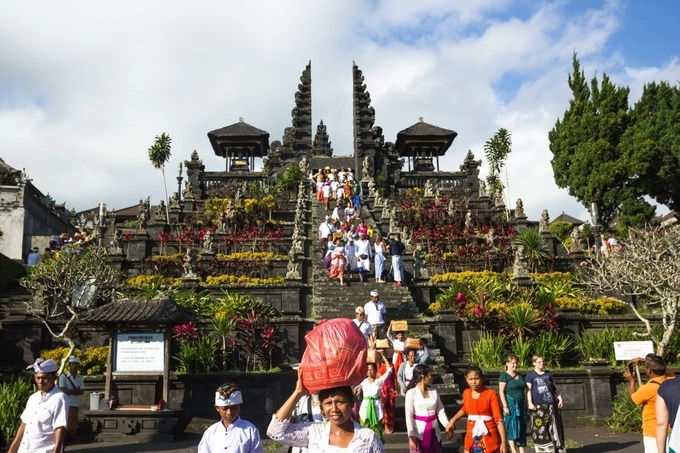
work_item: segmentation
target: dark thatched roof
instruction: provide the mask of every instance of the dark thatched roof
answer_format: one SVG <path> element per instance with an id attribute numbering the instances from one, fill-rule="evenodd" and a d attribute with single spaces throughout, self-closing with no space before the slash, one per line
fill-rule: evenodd
<path id="1" fill-rule="evenodd" d="M 440 156 L 444 155 L 458 134 L 457 132 L 429 124 L 421 120 L 413 125 L 399 132 L 396 139 L 395 147 L 401 156 L 408 156 L 412 148 L 425 147 L 432 148 L 435 153 Z"/>
<path id="2" fill-rule="evenodd" d="M 122 323 L 131 324 L 174 324 L 197 319 L 192 312 L 177 305 L 170 299 L 166 297 L 161 297 L 148 300 L 140 300 L 122 299 L 102 306 L 87 312 L 80 317 L 83 321 L 95 324 L 118 324 Z"/>
<path id="3" fill-rule="evenodd" d="M 207 134 L 216 155 L 226 157 L 227 151 L 231 148 L 240 148 L 245 147 L 249 149 L 251 154 L 257 157 L 261 157 L 265 156 L 269 147 L 269 133 L 248 124 L 242 121 L 212 131 Z"/>
<path id="4" fill-rule="evenodd" d="M 559 222 L 558 221 L 571 223 L 572 224 L 576 226 L 579 226 L 585 223 L 579 219 L 576 218 L 567 214 L 563 212 L 549 223 Z"/>

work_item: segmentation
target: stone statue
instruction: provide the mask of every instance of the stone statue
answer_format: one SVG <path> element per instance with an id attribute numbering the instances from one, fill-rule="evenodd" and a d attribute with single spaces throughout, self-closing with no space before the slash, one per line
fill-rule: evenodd
<path id="1" fill-rule="evenodd" d="M 520 245 L 517 245 L 515 251 L 515 257 L 513 267 L 513 278 L 517 279 L 520 278 L 528 278 L 529 274 L 526 258 L 524 251 L 524 246 Z"/>
<path id="2" fill-rule="evenodd" d="M 122 230 L 119 228 L 115 228 L 113 237 L 112 246 L 113 244 L 112 253 L 115 254 L 122 254 L 122 247 L 121 242 L 123 237 Z"/>
<path id="3" fill-rule="evenodd" d="M 213 249 L 213 235 L 211 230 L 207 230 L 204 236 L 203 241 L 203 249 L 206 251 L 212 251 Z"/>
<path id="4" fill-rule="evenodd" d="M 184 274 L 181 279 L 196 279 L 197 277 L 194 271 L 194 267 L 197 261 L 197 253 L 192 247 L 188 247 L 186 251 L 184 258 L 183 268 Z"/>
<path id="5" fill-rule="evenodd" d="M 427 179 L 424 187 L 424 191 L 423 196 L 426 197 L 432 197 L 434 194 L 434 187 L 431 179 Z"/>
<path id="6" fill-rule="evenodd" d="M 580 232 L 577 226 L 574 226 L 570 235 L 571 239 L 571 249 L 572 253 L 582 252 L 582 246 L 581 241 Z"/>
<path id="7" fill-rule="evenodd" d="M 362 166 L 362 179 L 368 179 L 372 177 L 373 175 L 373 162 L 371 157 L 367 155 L 363 157 Z"/>
<path id="8" fill-rule="evenodd" d="M 169 201 L 169 209 L 180 209 L 179 195 L 176 191 L 171 197 Z"/>
<path id="9" fill-rule="evenodd" d="M 495 233 L 495 229 L 494 227 L 490 227 L 486 235 L 486 243 L 493 247 L 495 243 L 495 237 L 496 239 Z"/>
<path id="10" fill-rule="evenodd" d="M 298 269 L 299 265 L 299 260 L 295 251 L 294 248 L 290 248 L 288 255 L 288 261 L 286 279 L 301 279 L 300 274 Z"/>
<path id="11" fill-rule="evenodd" d="M 183 193 L 183 197 L 186 199 L 194 199 L 193 189 L 193 185 L 190 181 L 186 180 L 185 187 Z"/>
<path id="12" fill-rule="evenodd" d="M 455 216 L 455 211 L 456 213 L 455 207 L 455 203 L 453 199 L 454 198 L 449 198 L 447 205 L 447 214 L 450 218 L 451 217 Z"/>
<path id="13" fill-rule="evenodd" d="M 309 171 L 309 165 L 306 154 L 305 156 L 304 154 L 303 156 L 299 163 L 299 167 L 302 172 L 303 176 L 306 177 Z"/>
<path id="14" fill-rule="evenodd" d="M 155 212 L 155 216 L 156 220 L 160 220 L 165 221 L 166 219 L 166 206 L 164 200 L 160 200 L 160 201 L 156 208 Z"/>
<path id="15" fill-rule="evenodd" d="M 494 194 L 494 206 L 498 207 L 502 207 L 505 206 L 505 202 L 503 196 L 503 191 L 501 190 L 497 190 Z"/>
<path id="16" fill-rule="evenodd" d="M 191 160 L 194 161 L 198 161 L 199 159 L 199 155 L 197 151 L 198 150 L 193 150 L 192 154 L 191 155 Z"/>
<path id="17" fill-rule="evenodd" d="M 418 243 L 413 253 L 414 265 L 414 277 L 427 279 L 429 278 L 427 269 L 425 265 L 425 257 L 427 253 L 426 249 L 422 243 Z"/>
<path id="18" fill-rule="evenodd" d="M 516 204 L 514 214 L 514 218 L 517 219 L 524 219 L 527 217 L 524 211 L 523 202 L 521 198 L 516 199 Z"/>
<path id="19" fill-rule="evenodd" d="M 472 227 L 473 222 L 472 218 L 472 214 L 470 210 L 469 209 L 466 213 L 465 218 L 465 228 L 467 229 Z"/>
<path id="20" fill-rule="evenodd" d="M 243 193 L 240 186 L 238 186 L 236 192 L 234 196 L 234 202 L 236 206 L 241 206 L 242 202 Z"/>
<path id="21" fill-rule="evenodd" d="M 539 232 L 541 233 L 548 234 L 550 233 L 549 228 L 549 216 L 548 211 L 547 209 L 542 211 L 540 220 L 539 221 Z"/>
<path id="22" fill-rule="evenodd" d="M 138 226 L 137 230 L 141 232 L 146 230 L 147 225 L 149 218 L 149 199 L 145 200 L 141 199 L 138 206 L 138 217 L 137 215 L 138 222 Z"/>
<path id="23" fill-rule="evenodd" d="M 486 184 L 484 180 L 480 179 L 479 182 L 479 197 L 484 197 L 488 196 L 486 186 Z"/>

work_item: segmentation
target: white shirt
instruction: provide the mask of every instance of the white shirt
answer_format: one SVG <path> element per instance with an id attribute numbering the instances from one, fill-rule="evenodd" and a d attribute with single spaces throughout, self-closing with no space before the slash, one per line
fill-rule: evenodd
<path id="1" fill-rule="evenodd" d="M 428 398 L 424 398 L 419 387 L 416 386 L 408 391 L 405 398 L 405 407 L 406 421 L 408 436 L 414 436 L 421 439 L 426 425 L 426 421 L 415 420 L 413 415 L 423 416 L 436 415 L 440 423 L 445 427 L 448 423 L 448 418 L 445 412 L 444 407 L 436 391 L 432 388 L 428 388 Z M 435 419 L 432 424 L 435 428 L 437 439 L 441 441 L 441 434 L 439 425 Z"/>
<path id="2" fill-rule="evenodd" d="M 316 422 L 293 424 L 288 420 L 280 421 L 274 415 L 267 430 L 267 435 L 272 439 L 290 446 L 305 447 L 311 452 L 322 452 L 327 453 L 336 452 L 359 453 L 385 453 L 384 447 L 376 435 L 371 429 L 363 427 L 354 421 L 354 437 L 346 448 L 335 447 L 329 445 L 331 423 L 314 423 Z"/>
<path id="3" fill-rule="evenodd" d="M 260 434 L 256 427 L 251 423 L 242 419 L 239 417 L 226 429 L 221 420 L 208 428 L 204 433 L 198 447 L 198 453 L 215 453 L 219 452 L 234 453 L 262 453 L 264 452 L 260 439 Z"/>
<path id="4" fill-rule="evenodd" d="M 367 321 L 372 325 L 379 325 L 384 324 L 383 314 L 386 313 L 386 308 L 383 302 L 379 301 L 376 303 L 369 301 L 364 307 L 365 312 Z"/>
<path id="5" fill-rule="evenodd" d="M 362 401 L 359 411 L 360 420 L 366 420 L 369 401 L 366 397 L 371 397 L 378 398 L 373 402 L 378 422 L 383 419 L 383 405 L 380 400 L 381 391 L 384 383 L 390 375 L 392 371 L 392 367 L 387 367 L 387 372 L 372 382 L 368 382 L 368 378 L 364 379 L 360 384 L 364 398 Z"/>
<path id="6" fill-rule="evenodd" d="M 29 397 L 25 409 L 21 415 L 21 421 L 26 425 L 21 443 L 18 450 L 19 453 L 51 453 L 55 444 L 55 430 L 67 427 L 68 405 L 67 396 L 55 386 L 51 391 L 42 396 L 40 390 Z"/>
<path id="7" fill-rule="evenodd" d="M 58 384 L 58 388 L 64 388 L 69 390 L 78 389 L 84 389 L 84 379 L 82 375 L 78 374 L 74 377 L 69 372 L 59 375 Z M 80 399 L 80 395 L 66 395 L 68 402 L 70 407 L 79 407 Z M 73 383 L 72 385 L 71 380 Z"/>
<path id="8" fill-rule="evenodd" d="M 373 333 L 373 329 L 370 323 L 365 320 L 361 320 L 361 321 L 354 317 L 353 321 L 359 328 L 362 333 L 367 340 L 368 341 L 369 336 Z"/>
<path id="9" fill-rule="evenodd" d="M 322 239 L 326 238 L 330 235 L 335 231 L 335 227 L 331 223 L 324 221 L 319 227 L 320 238 Z"/>
<path id="10" fill-rule="evenodd" d="M 330 184 L 324 184 L 322 188 L 322 193 L 324 198 L 329 198 L 331 194 L 332 190 Z"/>

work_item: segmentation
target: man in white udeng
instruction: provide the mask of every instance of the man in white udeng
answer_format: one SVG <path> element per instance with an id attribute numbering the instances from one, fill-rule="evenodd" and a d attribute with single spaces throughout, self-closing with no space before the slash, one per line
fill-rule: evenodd
<path id="1" fill-rule="evenodd" d="M 21 414 L 21 423 L 14 440 L 9 449 L 8 453 L 49 453 L 62 452 L 66 435 L 68 405 L 67 396 L 56 387 L 57 373 L 57 365 L 55 361 L 38 358 L 33 365 L 28 366 L 33 369 L 35 373 L 34 380 L 38 391 L 30 396 L 27 402 L 25 410 Z"/>
<path id="2" fill-rule="evenodd" d="M 385 323 L 384 315 L 386 312 L 386 308 L 383 302 L 379 301 L 379 294 L 377 290 L 373 290 L 370 294 L 370 301 L 365 304 L 364 309 L 367 320 L 372 327 L 374 336 L 377 339 L 381 339 L 385 337 L 384 331 L 383 331 Z"/>
<path id="3" fill-rule="evenodd" d="M 226 383 L 216 390 L 214 407 L 222 420 L 210 426 L 204 433 L 198 447 L 198 453 L 264 453 L 260 438 L 259 432 L 253 424 L 240 418 L 240 408 L 243 401 L 240 389 L 234 383 Z"/>

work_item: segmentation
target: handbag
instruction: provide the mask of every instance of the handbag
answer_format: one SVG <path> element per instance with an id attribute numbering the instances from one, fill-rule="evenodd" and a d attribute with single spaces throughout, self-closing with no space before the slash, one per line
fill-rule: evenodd
<path id="1" fill-rule="evenodd" d="M 359 258 L 363 260 L 367 259 L 369 257 L 365 254 L 361 254 L 360 256 L 359 254 Z"/>

